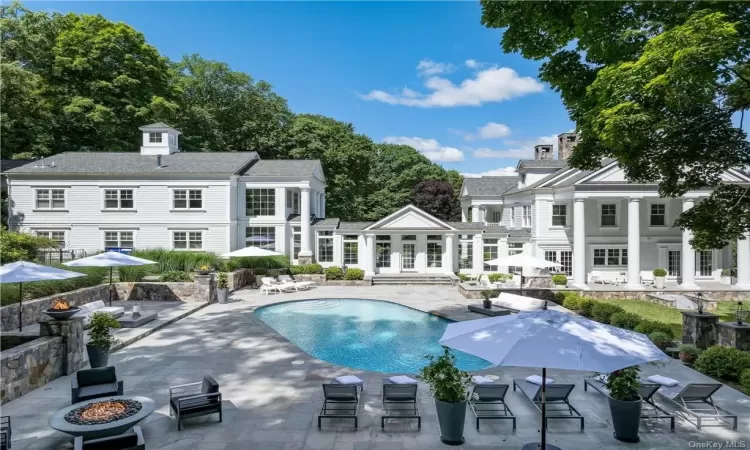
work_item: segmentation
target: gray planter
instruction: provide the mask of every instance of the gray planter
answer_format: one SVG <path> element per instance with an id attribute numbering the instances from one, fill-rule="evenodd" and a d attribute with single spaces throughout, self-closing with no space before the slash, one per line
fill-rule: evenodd
<path id="1" fill-rule="evenodd" d="M 442 402 L 436 399 L 435 401 L 441 434 L 441 442 L 447 445 L 462 445 L 464 442 L 463 434 L 467 402 L 453 403 Z"/>
<path id="2" fill-rule="evenodd" d="M 614 437 L 621 441 L 629 443 L 636 443 L 640 441 L 638 434 L 641 417 L 642 402 L 640 396 L 637 401 L 620 401 L 609 397 L 609 404 L 614 430 Z"/>
<path id="3" fill-rule="evenodd" d="M 223 304 L 227 303 L 228 293 L 228 288 L 218 288 L 216 289 L 217 293 L 217 297 L 218 303 Z"/>
<path id="4" fill-rule="evenodd" d="M 99 347 L 94 346 L 86 344 L 87 351 L 91 368 L 95 368 L 106 367 L 108 364 L 108 351 Z"/>
<path id="5" fill-rule="evenodd" d="M 655 283 L 655 288 L 660 289 L 664 289 L 666 277 L 656 277 L 655 275 L 654 279 Z"/>

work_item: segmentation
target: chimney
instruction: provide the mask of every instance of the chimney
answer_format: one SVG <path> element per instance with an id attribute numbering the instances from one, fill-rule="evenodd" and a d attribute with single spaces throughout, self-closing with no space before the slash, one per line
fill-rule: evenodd
<path id="1" fill-rule="evenodd" d="M 578 142 L 578 134 L 574 132 L 570 132 L 566 133 L 563 133 L 558 136 L 558 160 L 566 160 L 571 156 L 574 149 Z"/>
<path id="2" fill-rule="evenodd" d="M 537 145 L 533 148 L 535 149 L 534 158 L 536 160 L 549 160 L 553 159 L 553 146 L 545 144 L 546 145 Z"/>
<path id="3" fill-rule="evenodd" d="M 156 155 L 156 162 L 157 168 L 162 168 L 162 155 Z"/>

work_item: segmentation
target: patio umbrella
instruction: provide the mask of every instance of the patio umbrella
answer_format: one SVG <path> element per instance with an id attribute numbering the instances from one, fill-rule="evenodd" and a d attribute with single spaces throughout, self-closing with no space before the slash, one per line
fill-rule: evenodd
<path id="1" fill-rule="evenodd" d="M 523 253 L 516 254 L 503 257 L 497 258 L 493 260 L 485 261 L 484 264 L 502 266 L 516 266 L 532 268 L 540 268 L 559 267 L 563 266 L 559 263 L 547 260 Z M 521 293 L 523 293 L 523 270 L 521 273 Z"/>
<path id="2" fill-rule="evenodd" d="M 0 283 L 19 283 L 19 331 L 22 331 L 22 306 L 23 282 L 56 280 L 60 280 L 84 276 L 86 274 L 68 271 L 48 266 L 22 261 L 6 264 L 0 267 Z"/>
<path id="3" fill-rule="evenodd" d="M 265 249 L 258 247 L 250 246 L 227 253 L 220 255 L 225 258 L 238 257 L 259 257 L 278 256 L 283 254 L 277 252 Z"/>
<path id="4" fill-rule="evenodd" d="M 545 400 L 547 368 L 609 373 L 627 367 L 669 358 L 643 334 L 600 323 L 575 315 L 558 311 L 546 309 L 490 318 L 448 324 L 439 344 L 483 358 L 496 366 L 508 366 L 542 368 L 542 424 L 546 416 L 546 405 Z M 542 448 L 557 448 L 546 444 L 546 428 L 542 426 L 541 443 L 527 444 L 523 449 Z"/>
<path id="5" fill-rule="evenodd" d="M 109 306 L 111 306 L 112 298 L 112 288 L 113 268 L 123 266 L 139 266 L 144 265 L 155 264 L 157 262 L 132 256 L 117 252 L 109 251 L 92 256 L 63 263 L 64 265 L 74 267 L 110 267 L 110 273 Z"/>

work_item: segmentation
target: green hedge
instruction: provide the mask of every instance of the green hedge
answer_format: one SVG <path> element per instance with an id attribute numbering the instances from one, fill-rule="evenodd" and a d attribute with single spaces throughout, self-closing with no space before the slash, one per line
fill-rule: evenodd
<path id="1" fill-rule="evenodd" d="M 190 273 L 183 271 L 169 271 L 162 274 L 159 281 L 166 282 L 189 282 L 193 281 L 192 275 Z"/>
<path id="2" fill-rule="evenodd" d="M 324 270 L 322 266 L 316 263 L 304 265 L 294 265 L 289 267 L 291 273 L 295 275 L 300 274 L 323 274 Z"/>
<path id="3" fill-rule="evenodd" d="M 740 386 L 742 389 L 746 394 L 750 395 L 750 368 L 746 368 L 748 369 L 744 369 L 741 373 L 740 380 Z"/>
<path id="4" fill-rule="evenodd" d="M 624 309 L 616 305 L 600 302 L 596 302 L 592 309 L 592 318 L 597 321 L 602 323 L 609 324 L 611 319 L 611 316 L 616 313 L 625 313 Z"/>
<path id="5" fill-rule="evenodd" d="M 663 332 L 673 338 L 675 337 L 672 327 L 668 324 L 662 322 L 647 320 L 642 320 L 634 329 L 634 331 L 648 335 L 654 332 L 658 331 Z"/>
<path id="6" fill-rule="evenodd" d="M 558 286 L 563 286 L 567 285 L 567 281 L 568 281 L 566 276 L 561 274 L 553 275 L 551 279 L 553 283 L 554 284 Z"/>
<path id="7" fill-rule="evenodd" d="M 149 269 L 148 266 L 126 266 L 117 268 L 118 276 L 118 280 L 125 282 L 140 282 L 147 276 L 155 273 L 153 269 Z"/>
<path id="8" fill-rule="evenodd" d="M 65 270 L 87 274 L 84 276 L 65 280 L 29 282 L 23 284 L 23 292 L 24 300 L 45 297 L 63 293 L 87 287 L 95 286 L 100 284 L 106 280 L 108 282 L 109 268 L 91 267 L 77 267 L 73 268 L 61 265 L 52 265 Z M 5 284 L 0 284 L 0 302 L 3 306 L 19 302 L 19 287 L 18 283 L 9 283 Z"/>
<path id="9" fill-rule="evenodd" d="M 329 267 L 325 270 L 326 280 L 343 280 L 344 278 L 344 271 L 341 267 L 333 266 Z"/>
<path id="10" fill-rule="evenodd" d="M 260 257 L 249 257 L 231 258 L 226 264 L 226 270 L 231 271 L 239 269 L 285 269 L 289 268 L 289 261 L 287 256 L 283 255 L 278 256 Z"/>
<path id="11" fill-rule="evenodd" d="M 489 281 L 493 283 L 500 282 L 504 282 L 513 278 L 511 274 L 499 273 L 489 273 L 488 276 Z"/>
<path id="12" fill-rule="evenodd" d="M 362 280 L 364 277 L 364 270 L 356 268 L 347 268 L 345 273 L 344 274 L 344 279 L 347 280 Z"/>
<path id="13" fill-rule="evenodd" d="M 578 312 L 583 316 L 589 318 L 593 318 L 593 308 L 598 302 L 592 299 L 588 298 L 582 298 L 579 302 L 579 308 Z"/>
<path id="14" fill-rule="evenodd" d="M 640 316 L 634 313 L 622 312 L 616 312 L 610 316 L 610 323 L 611 325 L 630 330 L 634 330 L 638 326 L 642 320 Z"/>
<path id="15" fill-rule="evenodd" d="M 750 369 L 750 353 L 731 347 L 713 346 L 703 351 L 694 363 L 694 368 L 699 371 L 707 375 L 730 381 L 739 381 L 744 371 Z"/>
<path id="16" fill-rule="evenodd" d="M 672 337 L 671 335 L 661 331 L 656 331 L 649 334 L 648 337 L 656 346 L 663 350 L 669 347 L 673 344 Z"/>

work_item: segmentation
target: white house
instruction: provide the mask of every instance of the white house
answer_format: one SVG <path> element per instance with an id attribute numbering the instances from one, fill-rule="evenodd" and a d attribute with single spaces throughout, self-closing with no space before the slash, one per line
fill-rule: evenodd
<path id="1" fill-rule="evenodd" d="M 292 263 L 318 262 L 324 266 L 360 267 L 368 274 L 444 274 L 519 270 L 515 268 L 487 266 L 484 261 L 524 251 L 558 262 L 577 285 L 585 285 L 592 271 L 625 273 L 629 285 L 640 285 L 639 271 L 663 267 L 686 287 L 695 287 L 696 282 L 719 279 L 722 268 L 730 267 L 730 248 L 697 253 L 689 245 L 690 234 L 670 226 L 679 213 L 709 195 L 709 191 L 693 191 L 681 199 L 660 199 L 656 186 L 628 183 L 615 161 L 603 161 L 601 169 L 588 172 L 570 168 L 565 161 L 578 139 L 572 132 L 560 135 L 560 157 L 554 160 L 552 146 L 537 146 L 535 160 L 520 160 L 515 177 L 466 178 L 461 190 L 462 222 L 445 222 L 411 205 L 375 222 L 346 222 L 326 217 L 325 177 L 319 160 L 261 160 L 255 152 L 179 152 L 179 131 L 161 123 L 140 127 L 144 141 L 139 153 L 79 152 L 63 153 L 7 171 L 10 206 L 10 227 L 58 239 L 63 247 L 93 251 L 109 248 L 164 248 L 222 253 L 249 245 L 272 249 L 288 255 Z M 737 242 L 738 285 L 750 289 L 750 238 Z M 726 183 L 750 184 L 750 176 L 731 169 L 723 175 Z"/>

